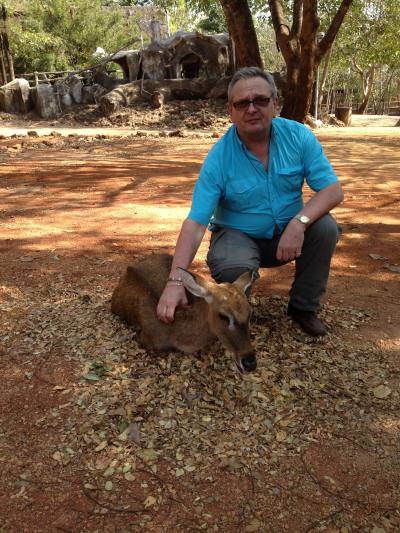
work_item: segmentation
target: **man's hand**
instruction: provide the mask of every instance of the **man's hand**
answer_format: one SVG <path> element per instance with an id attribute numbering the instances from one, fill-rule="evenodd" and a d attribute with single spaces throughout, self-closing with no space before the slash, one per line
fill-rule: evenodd
<path id="1" fill-rule="evenodd" d="M 300 256 L 304 240 L 305 225 L 294 219 L 289 222 L 289 223 L 283 233 L 279 242 L 276 256 L 278 261 L 285 262 L 293 260 Z"/>
<path id="2" fill-rule="evenodd" d="M 162 322 L 168 323 L 172 322 L 174 319 L 175 310 L 178 305 L 187 305 L 188 301 L 187 302 L 186 292 L 183 285 L 167 284 L 162 294 L 158 303 L 157 310 L 157 316 Z"/>

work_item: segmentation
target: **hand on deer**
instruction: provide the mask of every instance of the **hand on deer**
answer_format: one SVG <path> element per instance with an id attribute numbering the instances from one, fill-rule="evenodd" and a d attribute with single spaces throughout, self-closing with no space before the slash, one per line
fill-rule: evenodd
<path id="1" fill-rule="evenodd" d="M 278 245 L 276 257 L 277 257 L 278 261 L 285 262 L 293 260 L 300 256 L 304 240 L 304 228 L 302 223 L 295 220 L 289 223 L 282 235 Z"/>
<path id="2" fill-rule="evenodd" d="M 187 305 L 188 303 L 185 290 L 183 286 L 173 285 L 167 285 L 164 290 L 162 294 L 158 303 L 157 310 L 157 317 L 162 321 L 166 323 L 171 323 L 174 319 L 175 310 L 178 305 Z"/>

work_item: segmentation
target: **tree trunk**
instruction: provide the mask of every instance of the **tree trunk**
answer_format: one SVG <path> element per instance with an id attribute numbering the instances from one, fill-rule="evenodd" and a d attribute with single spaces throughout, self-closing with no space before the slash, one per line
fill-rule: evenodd
<path id="1" fill-rule="evenodd" d="M 2 27 L 1 33 L 2 41 L 2 46 L 4 54 L 7 59 L 9 75 L 11 81 L 15 79 L 13 60 L 9 44 L 8 33 L 7 12 L 4 4 L 1 5 Z"/>
<path id="2" fill-rule="evenodd" d="M 4 59 L 4 51 L 2 35 L 0 33 L 0 73 L 2 85 L 8 84 L 7 83 L 7 76 L 6 67 Z"/>
<path id="3" fill-rule="evenodd" d="M 352 108 L 343 106 L 341 107 L 337 107 L 335 111 L 335 114 L 336 118 L 342 122 L 347 126 L 349 126 L 351 122 L 352 114 Z"/>
<path id="4" fill-rule="evenodd" d="M 318 111 L 319 111 L 322 104 L 325 88 L 327 78 L 329 70 L 329 66 L 332 53 L 333 45 L 328 49 L 328 51 L 326 54 L 324 64 L 319 90 L 319 96 L 317 106 L 318 104 Z"/>
<path id="5" fill-rule="evenodd" d="M 372 91 L 376 70 L 375 65 L 371 65 L 365 72 L 355 65 L 357 70 L 360 75 L 362 85 L 363 99 L 357 111 L 358 114 L 364 114 L 367 108 Z"/>
<path id="6" fill-rule="evenodd" d="M 252 66 L 263 67 L 260 51 L 251 13 L 248 4 L 247 0 L 220 0 L 227 22 L 229 32 L 234 43 L 237 62 L 238 67 Z"/>
<path id="7" fill-rule="evenodd" d="M 332 21 L 326 33 L 321 35 L 321 40 L 318 40 L 317 32 L 319 25 L 317 0 L 293 0 L 293 20 L 291 28 L 285 21 L 283 6 L 281 0 L 269 0 L 270 11 L 278 45 L 286 63 L 287 69 L 287 89 L 285 93 L 281 116 L 299 121 L 304 122 L 311 106 L 313 88 L 316 71 L 321 60 L 326 53 L 330 49 L 345 16 L 353 0 L 343 0 Z"/>

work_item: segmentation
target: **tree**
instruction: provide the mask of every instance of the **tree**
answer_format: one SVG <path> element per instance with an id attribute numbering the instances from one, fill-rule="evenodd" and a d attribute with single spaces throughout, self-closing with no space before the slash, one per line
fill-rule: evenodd
<path id="1" fill-rule="evenodd" d="M 245 0 L 186 0 L 189 9 L 199 14 L 211 16 L 213 12 L 219 15 L 221 6 L 225 17 L 227 28 L 234 45 L 234 51 L 236 62 L 236 67 L 249 66 L 258 66 L 262 67 L 262 62 L 257 37 L 250 7 L 254 5 Z"/>
<path id="2" fill-rule="evenodd" d="M 374 82 L 380 70 L 385 66 L 389 72 L 394 73 L 400 66 L 400 51 L 399 47 L 400 35 L 400 29 L 398 21 L 400 20 L 400 3 L 396 0 L 355 0 L 354 6 L 349 15 L 344 26 L 344 32 L 340 43 L 339 50 L 349 65 L 359 78 L 361 102 L 357 110 L 358 113 L 364 113 L 367 108 L 370 98 L 373 93 Z M 388 75 L 389 82 L 393 76 Z"/>
<path id="3" fill-rule="evenodd" d="M 220 0 L 227 21 L 228 29 L 235 46 L 235 55 L 238 67 L 251 66 L 263 67 L 256 33 L 250 9 L 247 0 Z"/>
<path id="4" fill-rule="evenodd" d="M 106 9 L 101 5 L 101 0 L 28 0 L 8 0 L 8 4 L 12 9 L 16 4 L 21 9 L 22 15 L 15 18 L 10 26 L 10 33 L 16 70 L 20 72 L 74 70 L 88 66 L 93 62 L 93 54 L 99 46 L 112 53 L 139 33 L 136 22 L 133 18 L 127 20 L 119 9 Z"/>
<path id="5" fill-rule="evenodd" d="M 10 49 L 9 40 L 8 15 L 6 7 L 3 2 L 0 6 L 1 17 L 0 18 L 1 21 L 0 26 L 0 58 L 1 80 L 5 85 L 8 80 L 7 73 L 11 81 L 15 79 L 14 64 L 12 54 Z M 6 67 L 8 64 L 8 70 Z"/>
<path id="6" fill-rule="evenodd" d="M 261 56 L 265 69 L 271 72 L 280 72 L 285 69 L 285 63 L 281 54 L 277 47 L 276 42 L 275 33 L 267 17 L 262 16 L 258 16 L 253 19 L 258 39 L 259 47 Z"/>
<path id="7" fill-rule="evenodd" d="M 210 33 L 222 33 L 227 31 L 227 22 L 222 9 L 219 4 L 211 4 L 207 12 L 197 25 L 198 28 L 202 31 Z"/>
<path id="8" fill-rule="evenodd" d="M 291 26 L 286 18 L 283 1 L 279 0 L 269 0 L 270 11 L 277 42 L 286 64 L 287 74 L 287 83 L 281 116 L 303 122 L 310 108 L 316 71 L 321 60 L 332 45 L 343 22 L 345 16 L 353 0 L 342 0 L 331 21 L 324 35 L 319 40 L 317 34 L 320 24 L 318 16 L 318 0 L 293 0 Z"/>

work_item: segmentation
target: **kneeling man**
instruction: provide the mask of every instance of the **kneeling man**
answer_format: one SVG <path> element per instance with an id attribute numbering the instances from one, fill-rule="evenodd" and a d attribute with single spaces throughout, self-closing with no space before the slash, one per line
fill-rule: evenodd
<path id="1" fill-rule="evenodd" d="M 212 277 L 218 282 L 232 282 L 245 271 L 278 266 L 294 260 L 296 265 L 294 279 L 290 292 L 288 313 L 310 336 L 326 335 L 326 327 L 317 316 L 320 300 L 326 289 L 331 261 L 339 235 L 339 229 L 329 211 L 342 201 L 343 193 L 337 178 L 317 139 L 309 129 L 298 122 L 274 117 L 278 103 L 276 86 L 270 74 L 256 67 L 247 67 L 235 72 L 228 89 L 228 110 L 233 124 L 223 137 L 213 146 L 205 160 L 194 190 L 191 210 L 181 229 L 168 282 L 158 303 L 157 312 L 159 319 L 169 323 L 173 320 L 176 307 L 187 303 L 184 287 L 180 281 L 177 267 L 187 269 L 195 257 L 208 225 L 212 233 L 207 261 Z M 302 192 L 304 179 L 315 194 L 304 204 Z"/>

